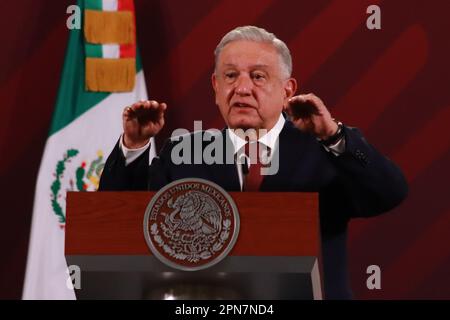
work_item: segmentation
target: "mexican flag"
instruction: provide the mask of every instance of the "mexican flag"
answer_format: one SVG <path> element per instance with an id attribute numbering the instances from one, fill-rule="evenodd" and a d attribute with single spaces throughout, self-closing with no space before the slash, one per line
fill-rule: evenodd
<path id="1" fill-rule="evenodd" d="M 53 118 L 41 163 L 36 186 L 32 223 L 23 293 L 23 299 L 75 299 L 64 254 L 65 224 L 65 200 L 67 191 L 95 191 L 98 187 L 100 176 L 107 156 L 114 146 L 123 130 L 121 116 L 124 108 L 139 100 L 147 100 L 147 95 L 144 76 L 139 58 L 136 54 L 134 8 L 132 0 L 86 0 L 78 1 L 84 28 L 70 30 L 69 41 Z"/>

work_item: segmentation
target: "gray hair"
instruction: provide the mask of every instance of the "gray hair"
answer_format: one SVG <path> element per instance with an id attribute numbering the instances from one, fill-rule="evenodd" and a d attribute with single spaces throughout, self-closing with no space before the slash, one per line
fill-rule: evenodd
<path id="1" fill-rule="evenodd" d="M 290 77 L 292 73 L 292 59 L 290 51 L 285 43 L 281 40 L 277 38 L 274 34 L 267 31 L 265 29 L 254 26 L 242 26 L 234 29 L 227 33 L 221 40 L 217 46 L 214 52 L 215 58 L 215 64 L 217 68 L 218 58 L 221 52 L 226 45 L 234 41 L 243 40 L 258 42 L 270 43 L 274 46 L 278 53 L 281 59 L 281 64 L 282 70 L 286 78 Z"/>

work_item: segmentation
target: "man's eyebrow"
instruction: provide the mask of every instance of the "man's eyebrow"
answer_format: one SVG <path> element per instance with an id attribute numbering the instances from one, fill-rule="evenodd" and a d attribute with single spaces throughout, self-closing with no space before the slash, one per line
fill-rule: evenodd
<path id="1" fill-rule="evenodd" d="M 255 64 L 257 65 L 252 65 L 251 68 L 254 69 L 265 69 L 269 68 L 269 65 L 263 64 Z"/>

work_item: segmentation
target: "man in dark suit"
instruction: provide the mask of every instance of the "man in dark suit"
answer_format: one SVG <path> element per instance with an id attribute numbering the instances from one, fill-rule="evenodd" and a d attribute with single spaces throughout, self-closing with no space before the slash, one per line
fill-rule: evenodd
<path id="1" fill-rule="evenodd" d="M 296 80 L 291 77 L 292 62 L 289 50 L 283 42 L 263 29 L 251 26 L 235 28 L 224 37 L 215 50 L 216 59 L 212 82 L 217 104 L 227 126 L 226 130 L 219 132 L 200 132 L 174 137 L 165 144 L 160 153 L 149 165 L 150 138 L 155 136 L 163 127 L 166 104 L 155 101 L 142 101 L 125 108 L 123 114 L 124 132 L 107 161 L 100 182 L 100 190 L 158 190 L 169 182 L 183 178 L 196 177 L 213 181 L 228 191 L 294 191 L 319 192 L 319 199 L 325 291 L 326 298 L 350 298 L 346 250 L 346 232 L 349 219 L 356 217 L 371 217 L 390 210 L 399 204 L 407 195 L 407 184 L 403 175 L 397 166 L 374 149 L 356 128 L 349 127 L 333 119 L 322 100 L 312 94 L 294 96 L 297 86 Z M 217 141 L 222 142 L 223 152 L 216 156 L 220 161 L 195 163 L 196 154 Z M 264 166 L 259 159 L 262 154 L 257 151 L 256 161 L 244 150 L 249 146 L 257 146 L 255 150 L 265 150 L 265 167 L 274 164 L 275 170 L 267 175 L 262 174 Z M 191 142 L 188 148 L 179 148 L 186 140 L 202 142 L 200 149 L 196 149 Z M 289 120 L 285 118 L 287 112 Z"/>

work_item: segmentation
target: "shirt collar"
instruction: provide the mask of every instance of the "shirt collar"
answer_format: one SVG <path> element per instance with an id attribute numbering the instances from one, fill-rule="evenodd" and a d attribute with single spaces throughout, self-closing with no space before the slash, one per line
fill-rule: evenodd
<path id="1" fill-rule="evenodd" d="M 272 150 L 274 150 L 277 139 L 284 126 L 285 122 L 284 116 L 281 113 L 277 122 L 274 127 L 258 140 L 258 142 L 263 144 Z M 233 144 L 234 150 L 234 154 L 238 152 L 246 143 L 246 141 L 237 135 L 235 134 L 233 130 L 227 129 L 228 136 Z"/>

